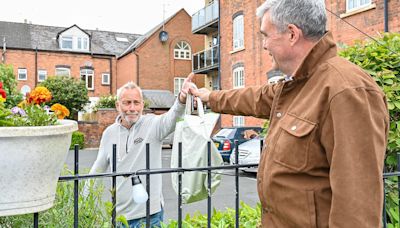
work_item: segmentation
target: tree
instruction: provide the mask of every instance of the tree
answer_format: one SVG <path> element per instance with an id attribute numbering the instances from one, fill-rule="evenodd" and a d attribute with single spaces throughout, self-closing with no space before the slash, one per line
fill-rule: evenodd
<path id="1" fill-rule="evenodd" d="M 7 95 L 7 99 L 5 103 L 5 108 L 10 108 L 16 106 L 21 100 L 22 102 L 22 94 L 18 92 L 17 87 L 17 82 L 13 73 L 13 67 L 10 65 L 0 64 L 0 80 L 3 84 L 3 88 L 5 91 Z"/>
<path id="2" fill-rule="evenodd" d="M 53 98 L 49 104 L 50 106 L 56 103 L 59 103 L 64 105 L 70 110 L 70 114 L 69 119 L 77 119 L 77 115 L 78 111 L 82 110 L 85 105 L 89 102 L 88 91 L 86 87 L 84 82 L 74 78 L 70 77 L 62 76 L 63 77 L 57 76 L 49 77 L 43 82 L 39 85 L 45 87 L 49 89 L 52 94 Z"/>

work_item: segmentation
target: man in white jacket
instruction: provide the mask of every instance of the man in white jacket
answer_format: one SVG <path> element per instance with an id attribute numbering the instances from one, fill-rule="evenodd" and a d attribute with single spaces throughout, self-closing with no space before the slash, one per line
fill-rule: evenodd
<path id="1" fill-rule="evenodd" d="M 185 108 L 185 104 L 188 89 L 191 85 L 190 80 L 185 80 L 180 93 L 174 104 L 167 113 L 160 115 L 147 114 L 143 116 L 144 103 L 141 89 L 131 81 L 118 89 L 116 107 L 119 113 L 114 124 L 108 127 L 103 133 L 97 158 L 93 166 L 90 171 L 90 175 L 97 172 L 103 172 L 112 166 L 112 150 L 113 144 L 117 144 L 117 155 L 116 168 L 117 172 L 130 172 L 145 169 L 146 161 L 146 144 L 150 143 L 150 169 L 161 168 L 162 164 L 161 160 L 162 142 L 164 138 L 174 131 L 177 119 L 183 116 Z M 116 214 L 125 216 L 129 224 L 129 228 L 141 227 L 146 222 L 146 204 L 137 204 L 133 199 L 131 178 L 117 177 L 116 196 Z M 162 192 L 162 178 L 160 173 L 156 175 L 151 175 L 150 182 L 150 201 L 151 227 L 157 226 L 161 227 L 160 223 L 163 219 L 163 206 L 164 202 Z M 146 185 L 146 179 L 142 177 L 142 184 Z M 118 223 L 118 226 L 125 227 L 124 225 Z"/>

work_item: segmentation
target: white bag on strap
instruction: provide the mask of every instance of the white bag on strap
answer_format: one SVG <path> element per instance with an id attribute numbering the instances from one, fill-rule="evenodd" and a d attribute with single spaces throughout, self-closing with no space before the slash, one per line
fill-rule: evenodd
<path id="1" fill-rule="evenodd" d="M 182 121 L 177 121 L 174 137 L 171 160 L 171 168 L 178 168 L 178 158 L 179 142 L 182 142 L 182 168 L 208 167 L 208 142 L 211 142 L 211 166 L 218 166 L 223 164 L 222 158 L 215 145 L 210 138 L 212 131 L 220 115 L 216 113 L 209 113 L 205 114 L 201 100 L 197 98 L 198 115 L 191 115 L 191 98 L 188 94 L 186 105 L 185 115 Z M 208 197 L 207 185 L 208 187 L 207 171 L 192 171 L 182 173 L 182 203 L 190 203 L 202 200 Z M 211 177 L 211 193 L 213 193 L 219 185 L 221 181 L 221 175 L 215 172 L 219 171 L 213 170 Z M 178 194 L 178 173 L 171 173 L 172 185 L 176 193 Z"/>

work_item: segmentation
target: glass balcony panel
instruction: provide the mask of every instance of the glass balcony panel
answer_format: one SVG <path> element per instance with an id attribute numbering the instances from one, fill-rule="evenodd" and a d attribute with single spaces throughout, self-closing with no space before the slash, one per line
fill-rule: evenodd
<path id="1" fill-rule="evenodd" d="M 219 53 L 218 50 L 218 45 L 215 45 L 215 46 L 197 53 L 193 55 L 193 71 L 195 71 L 198 73 L 204 70 L 209 70 L 218 67 L 218 57 Z"/>
<path id="2" fill-rule="evenodd" d="M 218 11 L 218 6 L 219 2 L 218 1 L 214 1 L 211 5 L 209 5 L 195 13 L 192 17 L 192 31 L 193 31 L 204 26 L 213 21 L 219 18 Z"/>

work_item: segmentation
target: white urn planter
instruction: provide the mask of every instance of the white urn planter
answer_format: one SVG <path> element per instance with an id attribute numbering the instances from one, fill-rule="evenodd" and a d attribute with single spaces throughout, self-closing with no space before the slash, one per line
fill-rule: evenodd
<path id="1" fill-rule="evenodd" d="M 61 125 L 33 127 L 0 127 L 0 216 L 5 216 L 38 212 L 49 209 L 53 206 L 58 179 L 67 155 L 71 141 L 72 132 L 78 130 L 78 126 L 76 121 L 68 120 L 60 120 Z"/>

